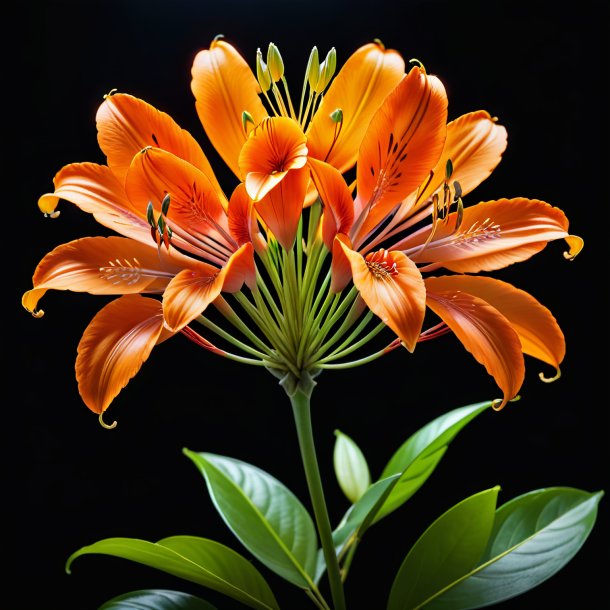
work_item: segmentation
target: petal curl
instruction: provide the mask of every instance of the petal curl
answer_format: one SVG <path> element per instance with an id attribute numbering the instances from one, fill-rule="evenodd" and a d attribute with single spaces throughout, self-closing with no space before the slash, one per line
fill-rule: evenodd
<path id="1" fill-rule="evenodd" d="M 436 287 L 442 286 L 446 289 L 460 290 L 483 300 L 499 311 L 509 322 L 519 337 L 523 352 L 552 366 L 558 371 L 566 350 L 564 336 L 556 320 L 549 310 L 528 293 L 515 287 L 508 283 L 494 278 L 478 276 L 457 275 L 437 278 Z"/>
<path id="2" fill-rule="evenodd" d="M 444 321 L 475 359 L 485 367 L 503 393 L 503 400 L 494 407 L 499 410 L 510 400 L 516 396 L 523 382 L 525 370 L 523 356 L 519 337 L 506 317 L 484 300 L 461 290 L 452 282 L 452 278 L 442 277 L 432 277 L 425 280 L 427 306 Z"/>
<path id="3" fill-rule="evenodd" d="M 300 127 L 294 120 L 284 117 L 265 118 L 256 128 L 252 130 L 239 155 L 239 166 L 245 178 L 245 185 L 249 196 L 255 201 L 260 200 L 283 179 L 288 171 L 302 168 L 306 164 L 308 150 L 305 136 Z"/>
<path id="4" fill-rule="evenodd" d="M 76 374 L 80 395 L 87 406 L 94 412 L 100 414 L 104 412 L 112 401 L 135 375 L 149 356 L 154 346 L 171 336 L 163 328 L 163 319 L 160 301 L 135 295 L 126 295 L 110 303 L 97 313 L 85 330 L 77 349 Z"/>
<path id="5" fill-rule="evenodd" d="M 45 256 L 36 268 L 33 278 L 33 289 L 23 295 L 22 304 L 29 311 L 35 313 L 40 298 L 50 289 L 101 294 L 159 293 L 163 291 L 173 276 L 183 268 L 185 258 L 177 254 L 173 256 L 162 250 L 158 250 L 154 245 L 146 246 L 130 239 L 118 237 L 89 237 L 76 240 L 59 246 Z"/>
<path id="6" fill-rule="evenodd" d="M 392 247 L 403 251 L 416 263 L 433 263 L 454 271 L 468 273 L 496 270 L 527 259 L 543 249 L 549 241 L 568 237 L 568 221 L 562 210 L 542 201 L 521 198 L 483 202 L 464 209 L 462 222 L 456 232 L 457 213 L 450 214 L 445 222 L 438 222 L 433 237 L 426 247 L 422 247 L 430 236 L 431 226 L 425 227 Z"/>
<path id="7" fill-rule="evenodd" d="M 358 149 L 371 118 L 386 97 L 398 83 L 405 73 L 405 62 L 396 51 L 388 49 L 377 43 L 370 43 L 361 47 L 350 56 L 331 84 L 307 131 L 310 156 L 329 163 L 344 173 L 356 163 Z M 343 120 L 340 130 L 330 116 L 338 108 L 342 110 Z"/>
<path id="8" fill-rule="evenodd" d="M 350 263 L 354 284 L 370 309 L 388 326 L 394 331 L 411 353 L 414 349 L 420 333 L 425 313 L 426 293 L 424 282 L 418 269 L 403 253 L 383 250 L 370 253 L 365 258 L 338 240 Z"/>
<path id="9" fill-rule="evenodd" d="M 447 98 L 444 86 L 438 78 L 428 75 L 420 67 L 414 67 L 385 100 L 373 117 L 362 142 L 358 155 L 356 212 L 363 215 L 364 220 L 357 221 L 357 235 L 352 235 L 355 244 L 360 242 L 357 236 L 365 236 L 384 219 L 391 210 L 424 182 L 441 155 L 446 138 Z"/>
<path id="10" fill-rule="evenodd" d="M 182 129 L 169 115 L 140 99 L 129 94 L 116 94 L 107 96 L 99 108 L 96 117 L 99 145 L 106 156 L 110 167 L 121 183 L 124 182 L 133 157 L 144 148 L 151 146 L 165 150 L 194 165 L 203 172 L 214 185 L 219 193 L 221 190 L 210 164 L 200 146 L 188 131 Z"/>
<path id="11" fill-rule="evenodd" d="M 67 200 L 86 212 L 91 213 L 100 224 L 121 234 L 144 243 L 151 243 L 150 229 L 145 216 L 134 208 L 126 195 L 124 188 L 112 172 L 108 166 L 91 163 L 74 163 L 63 167 L 54 178 L 55 191 L 41 196 L 38 203 L 39 207 L 47 215 L 54 211 L 59 199 Z"/>
<path id="12" fill-rule="evenodd" d="M 222 40 L 214 40 L 207 50 L 200 51 L 196 56 L 192 68 L 191 88 L 196 100 L 196 109 L 207 136 L 226 163 L 239 178 L 243 178 L 238 163 L 240 151 L 247 137 L 242 121 L 242 115 L 245 110 L 252 116 L 256 126 L 268 114 L 258 96 L 260 89 L 257 81 L 245 60 L 233 46 Z"/>
<path id="13" fill-rule="evenodd" d="M 240 183 L 234 190 L 229 201 L 228 214 L 228 222 L 230 233 L 239 246 L 251 241 L 258 253 L 265 250 L 266 246 L 266 242 L 261 234 L 258 226 L 254 203 L 248 195 L 244 184 Z"/>

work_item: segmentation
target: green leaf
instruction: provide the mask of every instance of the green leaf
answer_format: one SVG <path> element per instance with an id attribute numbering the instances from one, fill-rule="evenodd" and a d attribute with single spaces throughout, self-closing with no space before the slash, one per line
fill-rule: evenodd
<path id="1" fill-rule="evenodd" d="M 431 525 L 417 541 L 408 553 L 399 569 L 392 586 L 388 603 L 387 610 L 412 610 L 424 606 L 429 599 L 476 566 L 485 551 L 494 523 L 495 508 L 499 487 L 496 486 L 465 499 L 448 510 Z"/>
<path id="2" fill-rule="evenodd" d="M 555 574 L 571 560 L 586 540 L 595 523 L 598 505 L 604 492 L 588 493 L 574 488 L 549 488 L 533 491 L 509 501 L 497 510 L 493 530 L 485 553 L 474 569 L 467 571 L 431 598 L 424 608 L 432 610 L 465 610 L 489 606 L 519 595 L 535 587 Z"/>
<path id="3" fill-rule="evenodd" d="M 200 598 L 186 593 L 177 591 L 160 589 L 134 591 L 120 595 L 104 603 L 98 610 L 216 610 L 216 607 Z"/>
<path id="4" fill-rule="evenodd" d="M 238 460 L 208 453 L 200 453 L 184 450 L 185 454 L 190 458 L 204 475 L 211 498 L 224 521 L 245 547 L 265 565 L 280 576 L 299 587 L 315 588 L 313 580 L 316 567 L 317 541 L 316 530 L 309 514 L 293 493 L 271 475 L 253 466 Z"/>
<path id="5" fill-rule="evenodd" d="M 89 554 L 102 554 L 126 559 L 149 566 L 222 593 L 258 610 L 278 610 L 278 605 L 268 585 L 256 568 L 243 557 L 231 549 L 215 541 L 189 536 L 175 536 L 153 543 L 143 540 L 128 538 L 111 538 L 102 540 L 78 550 L 69 557 L 66 566 L 66 571 L 70 573 L 72 563 L 78 557 Z"/>
<path id="6" fill-rule="evenodd" d="M 451 442 L 463 428 L 477 416 L 491 406 L 491 402 L 487 401 L 459 408 L 451 411 L 437 418 L 412 435 L 394 454 L 382 472 L 381 479 L 396 474 L 401 475 L 378 512 L 375 516 L 375 523 L 395 510 L 413 496 L 432 473 L 440 461 Z"/>
<path id="7" fill-rule="evenodd" d="M 356 502 L 365 492 L 371 484 L 371 479 L 369 469 L 365 458 L 362 452 L 355 442 L 348 436 L 337 430 L 335 430 L 336 440 L 334 448 L 333 458 L 334 468 L 338 483 L 345 495 L 352 504 Z"/>

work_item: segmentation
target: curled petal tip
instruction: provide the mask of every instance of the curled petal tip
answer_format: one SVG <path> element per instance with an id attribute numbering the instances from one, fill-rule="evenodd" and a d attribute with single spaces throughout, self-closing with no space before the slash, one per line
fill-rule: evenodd
<path id="1" fill-rule="evenodd" d="M 117 424 L 116 420 L 114 421 L 110 424 L 105 423 L 103 419 L 103 416 L 104 412 L 102 411 L 99 415 L 98 421 L 102 427 L 109 430 L 112 429 L 116 428 Z"/>
<path id="2" fill-rule="evenodd" d="M 514 398 L 508 399 L 496 399 L 492 400 L 491 405 L 492 409 L 496 411 L 500 411 L 503 409 L 507 402 L 518 402 L 522 397 L 518 394 L 513 397 Z"/>
<path id="3" fill-rule="evenodd" d="M 43 317 L 44 315 L 44 310 L 40 309 L 38 310 L 28 310 L 34 318 L 38 319 Z"/>
<path id="4" fill-rule="evenodd" d="M 545 383 L 551 383 L 558 380 L 561 376 L 561 371 L 559 367 L 557 367 L 556 374 L 552 377 L 546 377 L 543 372 L 539 372 L 539 379 Z"/>
<path id="5" fill-rule="evenodd" d="M 574 235 L 568 235 L 565 240 L 569 247 L 568 251 L 563 253 L 564 258 L 570 261 L 574 260 L 583 248 L 584 246 L 584 240 L 578 236 Z"/>
<path id="6" fill-rule="evenodd" d="M 103 95 L 103 99 L 105 100 L 114 95 L 119 90 L 116 88 L 112 88 L 108 93 Z"/>
<path id="7" fill-rule="evenodd" d="M 224 34 L 218 34 L 213 38 L 212 42 L 210 46 L 213 47 L 215 44 L 217 42 L 225 37 Z"/>
<path id="8" fill-rule="evenodd" d="M 374 38 L 373 41 L 376 44 L 383 50 L 386 48 L 383 42 L 378 38 Z"/>

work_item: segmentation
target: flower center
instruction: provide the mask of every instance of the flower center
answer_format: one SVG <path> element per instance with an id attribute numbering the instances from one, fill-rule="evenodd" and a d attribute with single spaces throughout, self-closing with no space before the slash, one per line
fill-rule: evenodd
<path id="1" fill-rule="evenodd" d="M 386 250 L 382 249 L 368 255 L 365 260 L 367 267 L 371 273 L 376 279 L 385 280 L 389 279 L 392 276 L 398 275 L 398 271 L 396 262 L 392 260 L 391 254 Z"/>

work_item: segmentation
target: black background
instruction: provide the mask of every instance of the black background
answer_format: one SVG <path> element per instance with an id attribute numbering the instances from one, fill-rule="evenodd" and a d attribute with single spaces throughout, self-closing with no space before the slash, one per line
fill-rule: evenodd
<path id="1" fill-rule="evenodd" d="M 482 107 L 508 128 L 509 144 L 500 167 L 465 202 L 526 195 L 561 207 L 571 220 L 571 230 L 585 239 L 585 249 L 574 263 L 563 260 L 564 243 L 552 243 L 534 259 L 494 274 L 530 292 L 553 311 L 565 333 L 568 347 L 561 380 L 549 386 L 538 381 L 539 363 L 528 358 L 522 399 L 499 413 L 486 412 L 459 435 L 431 479 L 408 504 L 367 533 L 353 566 L 346 594 L 351 609 L 383 609 L 392 578 L 409 547 L 433 519 L 462 498 L 499 483 L 501 503 L 538 487 L 565 485 L 593 491 L 608 487 L 607 315 L 608 121 L 605 87 L 609 74 L 604 2 L 582 0 L 566 10 L 551 2 L 338 1 L 318 2 L 151 2 L 51 2 L 23 5 L 19 19 L 19 77 L 5 100 L 11 103 L 6 126 L 16 127 L 17 168 L 4 178 L 17 191 L 10 196 L 12 234 L 19 233 L 19 273 L 10 293 L 6 335 L 18 337 L 17 367 L 5 383 L 10 402 L 8 425 L 3 426 L 11 493 L 4 498 L 15 515 L 7 521 L 16 597 L 11 609 L 93 610 L 114 595 L 140 588 L 174 588 L 199 594 L 223 609 L 239 607 L 226 598 L 125 560 L 95 556 L 78 559 L 68 577 L 63 563 L 73 550 L 105 537 L 124 536 L 154 540 L 177 533 L 208 537 L 243 551 L 214 510 L 199 473 L 181 452 L 183 447 L 229 455 L 256 464 L 286 483 L 309 507 L 288 401 L 270 374 L 209 355 L 181 337 L 163 344 L 115 401 L 105 419 L 120 423 L 114 431 L 103 430 L 78 396 L 73 370 L 76 348 L 84 328 L 106 298 L 54 291 L 43 298 L 44 318 L 36 321 L 20 308 L 20 299 L 40 258 L 56 245 L 80 236 L 108 234 L 84 213 L 64 202 L 59 220 L 44 219 L 35 206 L 39 195 L 52 189 L 53 174 L 70 161 L 105 161 L 97 146 L 94 117 L 103 95 L 113 88 L 142 98 L 168 113 L 201 142 L 228 193 L 236 182 L 204 138 L 190 90 L 190 68 L 195 54 L 221 32 L 253 65 L 256 49 L 274 41 L 282 51 L 291 88 L 298 93 L 308 53 L 315 43 L 323 54 L 335 45 L 340 65 L 359 46 L 377 37 L 408 59 L 415 57 L 443 80 L 448 91 L 450 119 Z M 420 345 L 413 356 L 401 349 L 365 368 L 321 375 L 313 397 L 315 430 L 331 518 L 335 524 L 348 506 L 334 481 L 331 455 L 336 427 L 354 438 L 366 453 L 374 477 L 400 443 L 427 421 L 453 408 L 499 395 L 491 379 L 451 336 Z M 595 530 L 577 555 L 560 573 L 530 593 L 499 605 L 503 608 L 593 608 L 606 592 L 608 513 L 604 499 Z M 308 608 L 307 598 L 261 566 L 284 609 Z M 4 353 L 14 366 L 14 348 Z"/>

